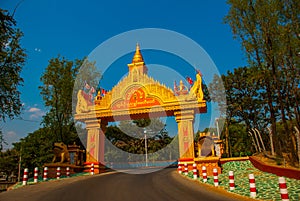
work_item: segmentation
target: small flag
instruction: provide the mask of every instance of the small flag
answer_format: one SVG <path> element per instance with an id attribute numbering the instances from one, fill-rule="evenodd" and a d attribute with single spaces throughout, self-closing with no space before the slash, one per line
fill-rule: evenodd
<path id="1" fill-rule="evenodd" d="M 176 81 L 174 81 L 174 90 L 175 92 L 178 91 L 178 87 L 176 83 Z"/>
<path id="2" fill-rule="evenodd" d="M 89 90 L 89 94 L 91 94 L 95 93 L 95 91 L 94 87 L 91 87 L 90 92 Z"/>
<path id="3" fill-rule="evenodd" d="M 84 83 L 84 87 L 87 89 L 90 89 L 91 88 L 89 84 L 85 81 Z"/>
<path id="4" fill-rule="evenodd" d="M 105 89 L 101 88 L 101 91 L 102 95 L 105 95 L 107 92 Z"/>
<path id="5" fill-rule="evenodd" d="M 186 79 L 191 86 L 193 84 L 193 80 L 189 77 L 186 77 Z"/>
<path id="6" fill-rule="evenodd" d="M 90 100 L 93 100 L 94 96 L 92 95 L 96 92 L 95 91 L 94 87 L 91 87 L 90 91 L 89 89 L 89 96 Z"/>

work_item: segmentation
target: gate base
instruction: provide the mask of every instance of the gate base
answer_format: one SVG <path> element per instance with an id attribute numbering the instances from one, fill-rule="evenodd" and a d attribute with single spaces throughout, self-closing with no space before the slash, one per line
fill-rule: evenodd
<path id="1" fill-rule="evenodd" d="M 201 157 L 199 158 L 195 158 L 194 161 L 197 165 L 197 168 L 200 175 L 202 175 L 202 166 L 206 166 L 207 174 L 207 176 L 213 176 L 213 169 L 216 168 L 217 168 L 218 172 L 218 174 L 221 174 L 222 171 L 221 170 L 220 157 Z"/>
<path id="2" fill-rule="evenodd" d="M 84 163 L 84 172 L 91 172 L 91 164 L 93 163 L 94 165 L 94 174 L 98 174 L 106 172 L 106 166 L 98 162 L 97 162 L 88 162 Z"/>

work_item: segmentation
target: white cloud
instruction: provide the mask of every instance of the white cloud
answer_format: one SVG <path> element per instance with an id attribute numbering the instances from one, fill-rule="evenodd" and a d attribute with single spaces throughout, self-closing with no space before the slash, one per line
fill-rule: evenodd
<path id="1" fill-rule="evenodd" d="M 8 138 L 13 138 L 17 136 L 16 132 L 14 131 L 8 131 L 6 134 Z"/>
<path id="2" fill-rule="evenodd" d="M 44 112 L 40 112 L 40 113 L 31 114 L 30 116 L 30 120 L 39 119 L 39 118 L 44 116 L 46 114 Z"/>
<path id="3" fill-rule="evenodd" d="M 8 132 L 4 133 L 4 139 L 7 143 L 9 145 L 4 144 L 4 150 L 7 149 L 13 148 L 12 147 L 12 143 L 18 142 L 20 139 L 20 135 L 19 137 L 15 131 L 6 131 Z"/>
<path id="4" fill-rule="evenodd" d="M 45 115 L 45 112 L 40 109 L 41 108 L 33 107 L 29 107 L 28 112 L 31 113 L 29 117 L 31 119 L 29 120 L 38 119 Z M 35 105 L 36 107 L 36 104 Z"/>
<path id="5" fill-rule="evenodd" d="M 41 109 L 34 107 L 32 107 L 27 111 L 32 113 L 39 112 L 41 111 Z"/>

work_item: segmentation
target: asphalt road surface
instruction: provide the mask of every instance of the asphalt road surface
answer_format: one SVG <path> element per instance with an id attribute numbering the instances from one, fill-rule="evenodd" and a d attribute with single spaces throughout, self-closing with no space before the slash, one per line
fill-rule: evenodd
<path id="1" fill-rule="evenodd" d="M 39 184 L 25 186 L 14 190 L 0 193 L 0 201 L 218 201 L 241 200 L 246 200 L 244 199 L 238 199 L 231 196 L 229 198 L 227 193 L 222 193 L 211 189 L 215 187 L 208 187 L 182 177 L 176 173 L 176 169 L 168 168 L 163 170 L 146 174 L 141 174 L 143 173 L 152 171 L 153 169 L 146 170 L 148 169 L 141 170 L 140 174 L 132 174 L 113 172 L 98 175 L 77 177 L 38 183 Z M 133 172 L 137 170 L 129 170 Z"/>

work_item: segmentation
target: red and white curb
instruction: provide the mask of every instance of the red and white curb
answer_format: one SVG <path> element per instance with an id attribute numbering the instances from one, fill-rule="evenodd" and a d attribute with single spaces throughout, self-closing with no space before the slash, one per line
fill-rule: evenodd
<path id="1" fill-rule="evenodd" d="M 60 179 L 61 174 L 61 170 L 60 167 L 57 167 L 56 174 L 57 172 L 56 176 L 58 176 L 55 178 Z"/>
<path id="2" fill-rule="evenodd" d="M 38 181 L 38 167 L 35 167 L 34 170 L 34 183 L 37 183 Z"/>
<path id="3" fill-rule="evenodd" d="M 207 182 L 207 173 L 206 166 L 202 166 L 202 172 L 203 182 Z"/>
<path id="4" fill-rule="evenodd" d="M 48 176 L 48 167 L 44 167 L 43 178 L 44 181 L 46 181 Z"/>
<path id="5" fill-rule="evenodd" d="M 279 185 L 281 197 L 282 201 L 289 201 L 289 198 L 287 188 L 286 182 L 284 177 L 279 177 Z"/>
<path id="6" fill-rule="evenodd" d="M 218 171 L 216 167 L 215 169 L 214 167 L 213 172 L 214 186 L 219 186 L 218 175 Z"/>
<path id="7" fill-rule="evenodd" d="M 188 173 L 188 166 L 186 162 L 184 165 L 184 173 L 187 177 Z"/>
<path id="8" fill-rule="evenodd" d="M 254 174 L 249 174 L 249 180 L 250 192 L 250 196 L 251 198 L 255 198 L 256 196 L 256 190 L 255 179 Z"/>
<path id="9" fill-rule="evenodd" d="M 229 171 L 229 190 L 234 190 L 235 188 L 234 178 L 234 174 L 233 171 Z"/>
<path id="10" fill-rule="evenodd" d="M 194 162 L 193 167 L 193 179 L 197 179 L 198 177 L 197 166 Z"/>
<path id="11" fill-rule="evenodd" d="M 66 176 L 69 177 L 70 177 L 70 168 L 68 167 L 66 167 Z"/>
<path id="12" fill-rule="evenodd" d="M 91 165 L 91 169 L 90 172 L 91 170 L 91 175 L 94 175 L 94 163 L 92 163 Z"/>
<path id="13" fill-rule="evenodd" d="M 28 177 L 28 168 L 26 168 L 24 169 L 23 180 L 23 185 L 27 185 Z"/>
<path id="14" fill-rule="evenodd" d="M 181 163 L 178 163 L 178 173 L 181 174 L 182 174 L 182 167 Z"/>

